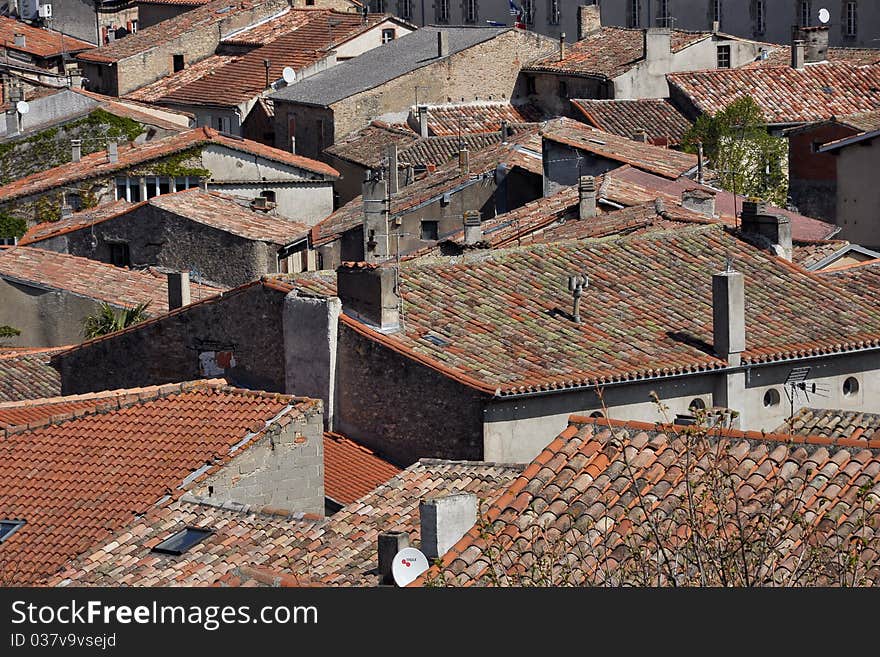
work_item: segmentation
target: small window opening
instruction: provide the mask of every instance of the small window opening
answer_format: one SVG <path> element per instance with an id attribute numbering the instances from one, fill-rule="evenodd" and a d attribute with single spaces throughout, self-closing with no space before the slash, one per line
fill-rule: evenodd
<path id="1" fill-rule="evenodd" d="M 859 382 L 856 378 L 852 377 L 848 377 L 843 383 L 842 392 L 845 397 L 851 397 L 855 396 L 858 392 L 860 388 Z"/>
<path id="2" fill-rule="evenodd" d="M 2 520 L 0 523 L 0 544 L 7 539 L 25 524 L 25 520 Z"/>
<path id="3" fill-rule="evenodd" d="M 152 548 L 153 552 L 172 555 L 181 555 L 197 544 L 206 539 L 213 531 L 208 529 L 193 527 L 187 527 Z"/>
<path id="4" fill-rule="evenodd" d="M 777 389 L 771 388 L 765 392 L 763 399 L 763 403 L 764 407 L 768 408 L 777 406 L 781 403 L 781 398 L 780 394 Z"/>

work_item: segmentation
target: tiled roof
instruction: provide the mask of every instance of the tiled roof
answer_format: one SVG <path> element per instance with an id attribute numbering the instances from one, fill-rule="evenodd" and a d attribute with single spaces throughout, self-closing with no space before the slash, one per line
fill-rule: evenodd
<path id="1" fill-rule="evenodd" d="M 324 432 L 324 477 L 325 496 L 342 505 L 351 503 L 373 491 L 377 487 L 400 473 L 401 469 L 379 457 L 371 450 L 338 433 Z"/>
<path id="2" fill-rule="evenodd" d="M 815 436 L 835 440 L 843 438 L 871 441 L 880 438 L 880 433 L 874 438 L 880 428 L 880 414 L 867 413 L 856 411 L 832 410 L 809 408 L 803 408 L 795 414 L 791 420 L 784 423 L 776 429 L 776 433 L 788 433 L 803 436 Z"/>
<path id="3" fill-rule="evenodd" d="M 187 66 L 183 70 L 170 74 L 127 94 L 124 99 L 148 103 L 157 103 L 170 94 L 221 69 L 229 63 L 235 61 L 238 56 L 226 54 L 215 54 Z"/>
<path id="4" fill-rule="evenodd" d="M 141 144 L 120 145 L 118 149 L 118 161 L 114 163 L 109 161 L 106 151 L 99 151 L 82 157 L 79 162 L 71 162 L 21 178 L 0 188 L 0 203 L 42 192 L 64 185 L 110 175 L 150 161 L 166 157 L 189 149 L 212 144 L 218 145 L 302 169 L 321 176 L 337 178 L 340 173 L 324 163 L 245 139 L 235 138 L 207 127 L 202 127 Z"/>
<path id="5" fill-rule="evenodd" d="M 700 112 L 714 114 L 742 96 L 749 95 L 755 100 L 769 124 L 794 124 L 871 111 L 880 108 L 880 65 L 860 66 L 842 63 L 807 64 L 801 71 L 787 66 L 713 70 L 666 74 L 670 86 L 689 98 Z"/>
<path id="6" fill-rule="evenodd" d="M 609 100 L 594 100 L 572 99 L 571 104 L 580 111 L 591 125 L 607 132 L 611 132 L 629 138 L 643 130 L 647 132 L 651 144 L 675 146 L 681 143 L 682 138 L 691 127 L 690 121 L 667 99 Z"/>
<path id="7" fill-rule="evenodd" d="M 536 142 L 537 129 L 533 128 L 510 138 L 508 142 L 495 144 L 469 154 L 469 173 L 462 174 L 457 160 L 446 164 L 411 184 L 401 188 L 391 201 L 390 216 L 399 215 L 424 202 L 436 198 L 464 183 L 478 180 L 479 176 L 493 174 L 498 164 L 504 162 L 511 166 L 520 166 L 539 175 L 542 171 L 540 147 Z M 316 246 L 335 240 L 343 233 L 363 222 L 363 198 L 358 196 L 331 214 L 314 228 L 312 244 Z M 534 158 L 521 153 L 522 147 L 528 150 L 536 149 Z"/>
<path id="8" fill-rule="evenodd" d="M 880 63 L 880 49 L 860 48 L 850 48 L 830 47 L 827 51 L 827 61 L 847 63 L 858 65 L 868 65 Z M 791 50 L 789 45 L 772 44 L 768 49 L 768 55 L 766 59 L 759 59 L 744 66 L 748 68 L 790 66 L 791 62 Z"/>
<path id="9" fill-rule="evenodd" d="M 28 584 L 50 575 L 77 556 L 131 522 L 134 514 L 142 514 L 166 496 L 179 497 L 187 487 L 185 480 L 208 465 L 193 481 L 211 474 L 234 457 L 232 450 L 245 439 L 250 443 L 275 426 L 289 423 L 293 417 L 313 411 L 315 402 L 282 395 L 231 388 L 218 380 L 131 389 L 125 397 L 112 397 L 107 404 L 67 416 L 8 431 L 0 443 L 0 518 L 23 519 L 27 523 L 0 545 L 4 576 L 13 583 Z"/>
<path id="10" fill-rule="evenodd" d="M 529 105 L 515 106 L 507 102 L 496 101 L 453 104 L 428 105 L 428 133 L 438 136 L 456 136 L 461 133 L 499 132 L 503 120 L 510 124 L 536 122 L 543 118 L 539 109 Z M 417 116 L 417 107 L 410 110 L 411 116 Z"/>
<path id="11" fill-rule="evenodd" d="M 4 353 L 0 354 L 0 402 L 11 402 L 59 395 L 61 390 L 60 374 L 48 364 L 51 356 L 67 349 L 67 346 L 47 349 L 29 349 L 25 351 Z"/>
<path id="12" fill-rule="evenodd" d="M 845 266 L 826 269 L 818 273 L 824 281 L 832 285 L 840 286 L 852 294 L 873 299 L 876 303 L 880 303 L 880 259 Z"/>
<path id="13" fill-rule="evenodd" d="M 441 136 L 419 139 L 399 152 L 399 161 L 418 166 L 432 166 L 439 167 L 457 157 L 462 146 L 466 148 L 472 153 L 502 142 L 500 133 L 490 132 L 478 134 L 464 134 L 460 137 L 456 136 Z"/>
<path id="14" fill-rule="evenodd" d="M 566 118 L 559 118 L 546 122 L 543 126 L 541 132 L 542 137 L 580 149 L 608 159 L 628 164 L 637 168 L 669 178 L 674 179 L 697 167 L 697 156 L 632 140 L 626 137 L 597 129 L 575 120 Z"/>
<path id="15" fill-rule="evenodd" d="M 42 58 L 47 58 L 67 53 L 93 49 L 93 44 L 77 39 L 57 31 L 35 27 L 6 16 L 0 16 L 0 41 L 6 49 L 23 52 Z M 15 45 L 15 33 L 25 35 L 25 46 L 20 46 Z"/>
<path id="16" fill-rule="evenodd" d="M 496 464 L 423 460 L 404 470 L 372 492 L 323 521 L 317 523 L 309 518 L 286 517 L 264 509 L 225 510 L 185 501 L 152 511 L 115 535 L 107 537 L 107 543 L 84 555 L 48 583 L 78 586 L 114 586 L 289 585 L 375 586 L 378 582 L 376 571 L 376 547 L 379 533 L 386 531 L 406 531 L 418 546 L 420 498 L 468 491 L 492 502 L 516 477 L 523 468 Z M 187 524 L 212 527 L 218 532 L 177 559 L 157 558 L 148 548 Z M 268 578 L 259 573 L 272 573 Z"/>
<path id="17" fill-rule="evenodd" d="M 131 270 L 117 267 L 90 259 L 27 246 L 0 248 L 0 277 L 36 286 L 68 291 L 76 295 L 109 303 L 118 307 L 132 307 L 144 302 L 150 302 L 146 312 L 152 315 L 168 311 L 167 276 L 155 270 Z M 193 301 L 217 294 L 223 289 L 192 282 L 190 288 Z"/>
<path id="18" fill-rule="evenodd" d="M 711 275 L 723 269 L 728 257 L 745 278 L 747 343 L 742 362 L 756 364 L 880 346 L 880 309 L 804 270 L 744 243 L 718 226 L 701 226 L 632 237 L 573 241 L 487 252 L 480 260 L 456 262 L 408 261 L 401 264 L 400 285 L 406 322 L 406 333 L 380 334 L 343 314 L 341 319 L 348 328 L 466 385 L 487 394 L 508 395 L 567 389 L 718 369 L 728 364 L 711 352 L 712 336 Z M 585 322 L 577 325 L 567 318 L 572 304 L 565 280 L 573 271 L 587 274 L 591 280 L 580 301 Z M 424 339 L 429 334 L 441 340 Z"/>
<path id="19" fill-rule="evenodd" d="M 44 420 L 49 420 L 54 416 L 70 415 L 79 411 L 95 408 L 110 401 L 118 406 L 118 401 L 113 398 L 127 395 L 127 390 L 112 390 L 78 395 L 64 396 L 52 395 L 47 397 L 5 402 L 0 402 L 0 429 L 7 429 L 11 427 L 38 423 Z M 67 347 L 62 347 L 45 356 L 47 363 L 50 354 L 58 353 Z"/>
<path id="20" fill-rule="evenodd" d="M 875 585 L 880 581 L 877 559 L 880 546 L 876 502 L 880 494 L 880 441 L 829 440 L 714 429 L 703 439 L 692 438 L 686 429 L 660 425 L 573 417 L 567 430 L 547 446 L 495 504 L 489 505 L 482 520 L 415 584 L 486 585 L 668 585 L 840 585 L 839 558 L 856 552 L 859 565 L 858 584 Z M 741 556 L 730 555 L 747 555 L 751 575 L 764 563 L 763 575 L 750 583 L 735 567 L 723 568 L 727 581 L 713 568 L 725 557 L 738 566 Z M 855 532 L 864 540 L 862 553 L 846 548 Z M 708 544 L 695 546 L 685 538 L 698 529 Z M 653 556 L 665 551 L 676 570 L 667 569 Z M 774 531 L 763 530 L 762 514 L 772 514 Z M 747 535 L 758 531 L 768 547 L 765 551 Z M 719 519 L 730 524 L 725 535 L 711 529 Z M 710 476 L 717 467 L 722 484 L 713 484 Z M 713 503 L 735 511 L 711 511 Z M 704 557 L 702 572 L 693 560 Z M 868 496 L 863 507 L 862 486 Z M 644 522 L 649 512 L 653 522 Z"/>
<path id="21" fill-rule="evenodd" d="M 133 205 L 127 201 L 122 199 L 73 213 L 70 217 L 60 219 L 56 221 L 44 222 L 31 227 L 22 237 L 18 243 L 22 246 L 70 232 L 101 222 L 124 213 Z"/>
<path id="22" fill-rule="evenodd" d="M 524 70 L 542 71 L 607 78 L 613 78 L 624 73 L 645 58 L 644 38 L 645 30 L 603 26 L 599 31 L 581 40 L 567 45 L 564 59 L 560 60 L 557 52 L 524 68 Z M 711 38 L 712 34 L 708 32 L 689 32 L 681 30 L 673 30 L 671 37 L 672 52 L 676 52 L 704 39 Z"/>
<path id="23" fill-rule="evenodd" d="M 151 4 L 168 5 L 191 6 L 202 6 L 209 3 L 212 0 L 138 0 L 138 4 Z"/>
<path id="24" fill-rule="evenodd" d="M 174 17 L 143 29 L 113 42 L 77 56 L 82 61 L 105 63 L 113 63 L 143 53 L 171 40 L 195 31 L 201 30 L 220 23 L 227 21 L 240 13 L 245 14 L 253 10 L 256 4 L 250 1 L 234 2 L 230 0 L 213 0 L 213 1 Z M 271 5 L 267 5 L 266 16 L 271 12 Z M 280 3 L 274 3 L 275 8 L 281 9 Z"/>
<path id="25" fill-rule="evenodd" d="M 119 117 L 130 118 L 145 125 L 154 126 L 169 130 L 181 131 L 187 129 L 194 120 L 194 116 L 187 112 L 165 108 L 158 110 L 148 104 L 127 99 L 119 99 L 83 89 L 74 89 L 73 92 L 96 100 L 101 103 L 100 107 L 106 111 Z M 174 116 L 174 120 L 169 120 L 168 115 Z"/>
<path id="26" fill-rule="evenodd" d="M 719 189 L 700 184 L 688 178 L 666 179 L 632 167 L 625 166 L 605 173 L 599 196 L 624 205 L 634 205 L 652 200 L 659 197 L 672 201 L 680 200 L 682 192 L 696 188 L 707 190 L 715 194 L 715 210 L 726 222 L 731 223 L 741 212 L 745 197 Z M 840 232 L 840 228 L 836 225 L 773 206 L 768 206 L 769 211 L 788 217 L 791 221 L 793 239 L 804 242 L 808 241 L 825 240 Z"/>
<path id="27" fill-rule="evenodd" d="M 820 262 L 826 258 L 836 253 L 850 244 L 847 240 L 824 240 L 823 241 L 794 243 L 793 256 L 792 261 L 809 270 L 814 265 Z"/>
<path id="28" fill-rule="evenodd" d="M 838 117 L 838 121 L 854 128 L 862 132 L 872 132 L 880 129 L 880 109 L 875 111 L 852 115 L 844 117 Z"/>
<path id="29" fill-rule="evenodd" d="M 237 44 L 242 42 L 264 44 L 244 54 L 230 58 L 224 57 L 222 63 L 201 68 L 202 74 L 194 79 L 192 74 L 185 77 L 190 81 L 182 84 L 170 80 L 164 94 L 153 101 L 165 104 L 227 106 L 234 106 L 253 98 L 268 88 L 265 60 L 270 62 L 268 81 L 273 82 L 281 77 L 283 69 L 289 66 L 298 72 L 327 56 L 327 52 L 340 43 L 346 41 L 371 28 L 387 18 L 384 14 L 370 14 L 366 23 L 361 14 L 320 9 L 305 8 L 292 10 L 275 21 L 269 21 L 232 39 Z"/>
<path id="30" fill-rule="evenodd" d="M 370 125 L 359 131 L 355 132 L 325 149 L 325 153 L 363 166 L 372 168 L 379 167 L 386 153 L 387 145 L 396 144 L 399 152 L 418 141 L 420 137 L 410 130 L 393 126 L 379 121 L 373 121 Z"/>

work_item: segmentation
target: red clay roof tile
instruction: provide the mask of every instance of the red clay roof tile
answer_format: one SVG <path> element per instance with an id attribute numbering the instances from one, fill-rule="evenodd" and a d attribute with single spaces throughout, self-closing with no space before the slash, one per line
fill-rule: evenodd
<path id="1" fill-rule="evenodd" d="M 324 432 L 325 483 L 325 496 L 344 505 L 351 503 L 369 493 L 379 486 L 400 473 L 400 469 L 379 457 L 371 450 L 337 433 Z M 0 406 L 0 421 L 2 421 L 2 406 Z"/>
<path id="2" fill-rule="evenodd" d="M 691 126 L 691 122 L 667 99 L 606 100 L 572 99 L 571 104 L 583 114 L 588 123 L 599 129 L 629 138 L 643 130 L 647 133 L 651 144 L 663 146 L 678 146 Z"/>
<path id="3" fill-rule="evenodd" d="M 31 348 L 0 353 L 0 402 L 16 402 L 22 400 L 57 396 L 61 391 L 60 374 L 48 364 L 51 356 L 69 349 L 69 346 L 48 348 Z"/>
<path id="4" fill-rule="evenodd" d="M 23 52 L 42 58 L 46 58 L 79 51 L 94 49 L 94 44 L 83 41 L 57 31 L 36 27 L 7 16 L 0 16 L 0 41 L 5 49 Z M 15 33 L 24 35 L 25 42 L 24 46 L 15 46 Z"/>

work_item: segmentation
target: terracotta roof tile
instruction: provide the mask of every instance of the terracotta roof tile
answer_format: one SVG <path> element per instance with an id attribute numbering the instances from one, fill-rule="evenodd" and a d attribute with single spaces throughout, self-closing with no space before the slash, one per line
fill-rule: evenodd
<path id="1" fill-rule="evenodd" d="M 872 555 L 880 549 L 875 500 L 879 491 L 875 477 L 880 468 L 880 442 L 821 439 L 713 429 L 704 440 L 689 438 L 685 427 L 572 417 L 569 429 L 551 443 L 486 513 L 482 525 L 471 530 L 414 585 L 441 584 L 460 586 L 587 585 L 701 585 L 701 573 L 685 555 L 695 555 L 681 540 L 688 537 L 690 517 L 709 533 L 717 515 L 706 509 L 688 513 L 683 476 L 697 488 L 707 485 L 695 472 L 716 464 L 730 475 L 729 483 L 698 499 L 739 498 L 738 515 L 747 528 L 760 526 L 760 516 L 770 500 L 780 504 L 780 521 L 796 516 L 810 518 L 810 542 L 837 552 L 856 529 Z M 752 584 L 784 585 L 788 582 L 817 585 L 841 584 L 834 559 L 824 559 L 822 568 L 805 574 L 796 564 L 805 551 L 804 526 L 796 521 L 781 525 L 781 534 L 770 539 L 774 546 L 765 553 L 779 559 L 766 565 L 766 578 Z M 662 568 L 645 569 L 645 562 L 635 557 L 643 551 L 653 554 L 662 549 L 679 555 L 675 572 Z M 866 585 L 876 585 L 880 578 L 876 560 L 864 559 L 858 577 Z M 741 572 L 725 571 L 732 581 L 723 582 L 716 571 L 703 573 L 709 585 L 746 585 Z M 861 506 L 854 493 L 867 485 L 869 498 L 867 522 L 860 522 Z M 713 550 L 738 545 L 736 528 L 727 540 L 713 533 Z M 654 517 L 650 527 L 644 521 L 645 503 Z M 758 557 L 758 551 L 745 546 L 750 556 Z M 712 455 L 725 454 L 722 464 Z M 822 561 L 819 553 L 810 557 Z"/>
<path id="2" fill-rule="evenodd" d="M 546 122 L 540 131 L 543 138 L 565 144 L 611 160 L 627 164 L 651 173 L 674 179 L 697 167 L 697 156 L 636 141 L 619 135 L 600 130 L 569 118 L 559 118 Z"/>
<path id="3" fill-rule="evenodd" d="M 147 313 L 155 314 L 168 311 L 167 276 L 153 269 L 143 270 L 124 269 L 89 259 L 26 246 L 0 248 L 0 277 L 38 286 L 69 291 L 74 294 L 106 302 L 119 307 L 132 307 L 144 302 L 150 302 Z M 190 287 L 193 301 L 219 293 L 223 289 L 193 282 Z"/>
<path id="4" fill-rule="evenodd" d="M 67 347 L 28 349 L 0 353 L 0 402 L 16 402 L 22 400 L 57 396 L 61 390 L 60 374 L 48 364 L 51 356 L 69 348 Z"/>
<path id="5" fill-rule="evenodd" d="M 142 144 L 129 144 L 118 147 L 118 162 L 110 162 L 106 151 L 99 151 L 85 156 L 78 162 L 72 162 L 27 176 L 0 187 L 0 203 L 46 191 L 60 186 L 104 176 L 196 147 L 214 144 L 306 170 L 311 173 L 332 178 L 338 177 L 339 173 L 326 164 L 258 143 L 250 140 L 232 137 L 208 127 L 201 127 Z"/>
<path id="6" fill-rule="evenodd" d="M 690 121 L 667 99 L 609 100 L 595 100 L 573 99 L 571 104 L 584 115 L 588 123 L 599 129 L 628 138 L 643 130 L 647 132 L 650 143 L 663 146 L 677 146 L 691 126 Z"/>
<path id="7" fill-rule="evenodd" d="M 376 455 L 373 451 L 337 433 L 324 432 L 324 457 L 325 463 L 324 474 L 325 496 L 343 505 L 349 504 L 373 491 L 377 487 L 400 473 L 400 469 Z M 2 407 L 0 407 L 0 419 L 2 419 Z"/>
<path id="8" fill-rule="evenodd" d="M 48 222 L 44 222 L 31 227 L 21 238 L 17 244 L 23 246 L 93 225 L 125 213 L 133 205 L 123 199 L 114 201 L 73 213 L 70 217 Z"/>
<path id="9" fill-rule="evenodd" d="M 818 273 L 824 281 L 830 284 L 839 286 L 852 294 L 869 298 L 880 303 L 880 259 L 846 266 L 826 269 Z"/>
<path id="10" fill-rule="evenodd" d="M 603 26 L 598 32 L 571 44 L 567 44 L 564 59 L 560 60 L 557 52 L 523 69 L 608 78 L 614 78 L 630 69 L 645 58 L 644 39 L 645 30 Z M 711 32 L 689 32 L 681 30 L 672 30 L 671 43 L 672 51 L 676 52 L 703 39 L 711 38 Z"/>
<path id="11" fill-rule="evenodd" d="M 277 394 L 248 391 L 228 387 L 222 380 L 168 385 L 129 390 L 124 397 L 116 397 L 117 407 L 95 407 L 74 418 L 53 418 L 53 422 L 22 431 L 9 431 L 0 443 L 0 518 L 23 519 L 27 523 L 0 545 L 0 559 L 5 565 L 4 574 L 12 583 L 29 584 L 51 575 L 70 561 L 131 522 L 133 515 L 143 514 L 168 494 L 175 498 L 184 493 L 184 480 L 207 463 L 215 468 L 233 458 L 229 450 L 260 425 L 259 437 L 282 414 L 311 412 L 315 402 Z"/>
<path id="12" fill-rule="evenodd" d="M 880 63 L 880 49 L 830 47 L 827 51 L 827 61 L 849 63 L 855 65 L 868 65 Z M 789 45 L 768 44 L 768 55 L 766 59 L 759 59 L 744 66 L 749 68 L 791 66 L 791 49 Z"/>
<path id="13" fill-rule="evenodd" d="M 176 586 L 271 584 L 354 586 L 375 586 L 378 582 L 376 571 L 376 545 L 380 531 L 408 531 L 412 542 L 418 545 L 420 526 L 418 509 L 420 498 L 469 491 L 490 503 L 516 478 L 523 468 L 497 464 L 422 460 L 327 519 L 318 522 L 286 516 L 268 517 L 257 508 L 234 512 L 189 503 L 185 501 L 153 511 L 105 540 L 105 544 L 87 553 L 53 578 L 49 584 L 83 586 L 129 585 Z M 216 534 L 183 556 L 175 559 L 151 559 L 147 543 L 162 539 L 187 524 L 201 524 L 216 527 Z"/>
<path id="14" fill-rule="evenodd" d="M 666 74 L 673 94 L 679 92 L 691 100 L 700 112 L 714 114 L 747 93 L 755 100 L 762 111 L 766 121 L 771 124 L 795 124 L 872 111 L 880 108 L 880 65 L 860 66 L 844 63 L 820 63 L 806 65 L 802 71 L 786 66 L 714 70 Z"/>
<path id="15" fill-rule="evenodd" d="M 537 107 L 526 105 L 515 106 L 508 102 L 496 101 L 493 102 L 483 102 L 431 105 L 427 105 L 428 113 L 427 117 L 429 134 L 437 136 L 456 136 L 462 133 L 472 133 L 499 132 L 502 120 L 511 124 L 539 122 L 544 116 Z M 410 111 L 410 116 L 417 115 L 417 108 L 413 107 Z"/>
<path id="16" fill-rule="evenodd" d="M 42 58 L 59 56 L 63 53 L 70 53 L 93 49 L 94 45 L 54 30 L 45 29 L 33 26 L 6 16 L 0 16 L 0 41 L 6 49 L 27 53 Z M 25 38 L 25 46 L 15 46 L 15 33 L 23 34 Z"/>
<path id="17" fill-rule="evenodd" d="M 851 244 L 845 240 L 820 240 L 822 241 L 804 242 L 794 242 L 793 257 L 794 262 L 807 269 Z"/>
<path id="18" fill-rule="evenodd" d="M 862 132 L 871 132 L 880 130 L 880 109 L 874 111 L 868 112 L 842 117 L 838 117 L 838 121 L 857 129 Z"/>
<path id="19" fill-rule="evenodd" d="M 858 411 L 833 410 L 809 408 L 803 408 L 795 414 L 791 420 L 784 423 L 776 429 L 776 433 L 786 433 L 803 436 L 817 436 L 833 440 L 837 440 L 842 438 L 861 439 L 867 441 L 880 439 L 880 414 L 866 413 Z"/>

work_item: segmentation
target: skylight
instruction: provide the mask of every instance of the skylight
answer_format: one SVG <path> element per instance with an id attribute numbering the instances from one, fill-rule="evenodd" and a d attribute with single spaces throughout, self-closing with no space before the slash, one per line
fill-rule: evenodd
<path id="1" fill-rule="evenodd" d="M 213 533 L 213 530 L 203 528 L 191 527 L 188 527 L 176 533 L 164 541 L 152 548 L 153 552 L 172 555 L 181 555 Z"/>
<path id="2" fill-rule="evenodd" d="M 0 520 L 0 544 L 7 539 L 21 527 L 25 524 L 25 520 Z"/>

